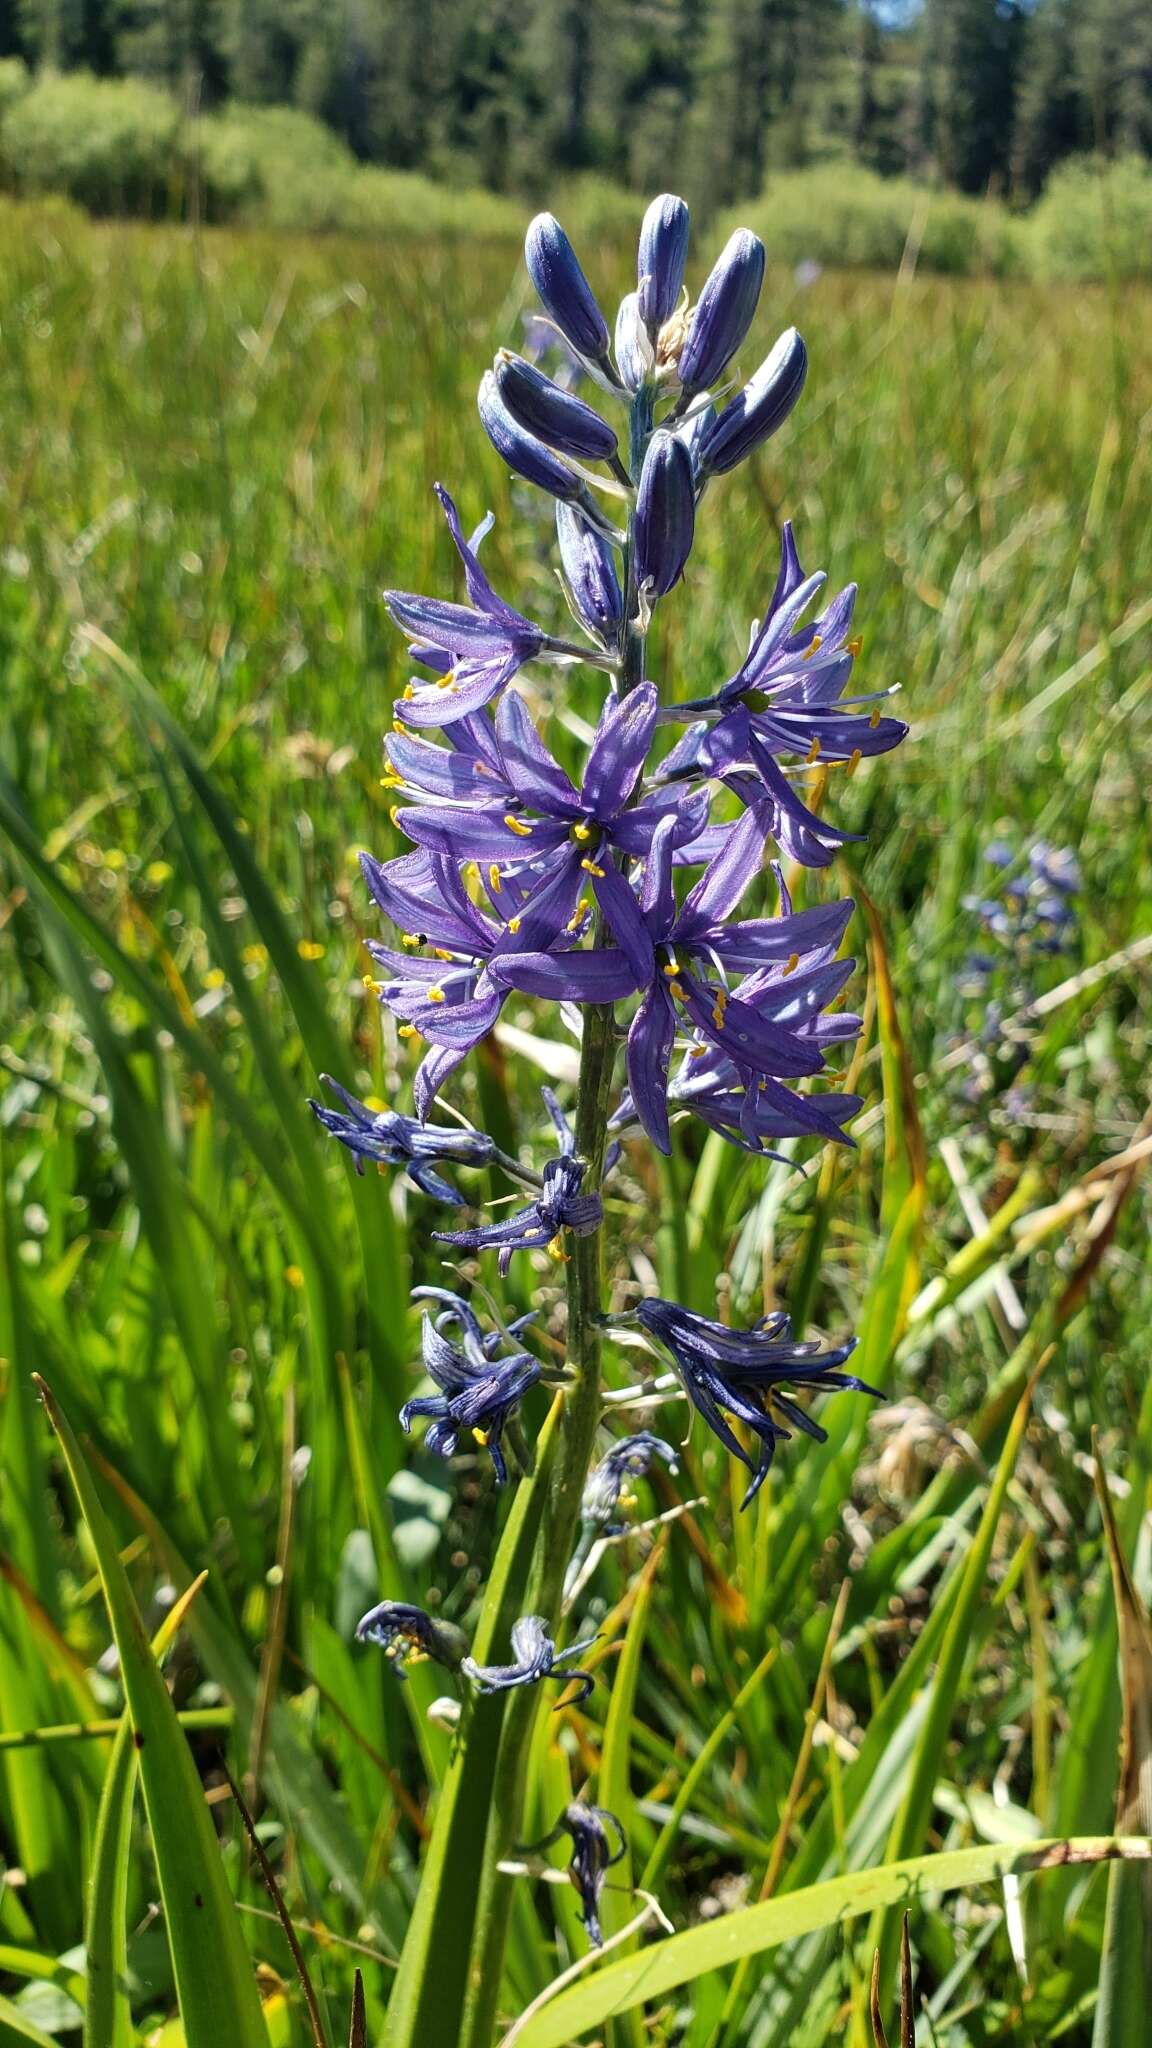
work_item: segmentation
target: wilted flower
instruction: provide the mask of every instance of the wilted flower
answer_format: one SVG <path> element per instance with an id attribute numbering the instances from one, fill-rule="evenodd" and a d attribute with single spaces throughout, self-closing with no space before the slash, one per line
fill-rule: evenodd
<path id="1" fill-rule="evenodd" d="M 492 1139 L 484 1132 L 465 1128 L 430 1126 L 394 1111 L 373 1111 L 327 1074 L 320 1075 L 321 1082 L 345 1104 L 344 1112 L 334 1111 L 309 1098 L 309 1106 L 324 1129 L 339 1140 L 353 1155 L 358 1172 L 362 1172 L 364 1159 L 391 1165 L 402 1165 L 411 1181 L 425 1194 L 455 1205 L 463 1205 L 465 1198 L 433 1169 L 432 1160 L 475 1166 L 490 1164 L 497 1150 Z"/>
<path id="2" fill-rule="evenodd" d="M 608 1870 L 623 1859 L 627 1846 L 625 1834 L 617 1817 L 609 1809 L 573 1802 L 568 1805 L 552 1830 L 543 1840 L 525 1849 L 522 1853 L 538 1853 L 549 1848 L 566 1832 L 571 1838 L 573 1850 L 568 1874 L 581 1899 L 581 1919 L 592 1947 L 598 1947 L 603 1943 L 599 1915 L 599 1903 Z M 610 1826 L 615 1831 L 618 1846 L 612 1854 L 607 1830 Z"/>
<path id="3" fill-rule="evenodd" d="M 524 1397 L 541 1378 L 541 1363 L 525 1351 L 514 1351 L 503 1357 L 496 1356 L 506 1337 L 514 1338 L 532 1318 L 530 1314 L 515 1321 L 506 1333 L 500 1330 L 485 1335 L 468 1302 L 446 1290 L 423 1286 L 413 1290 L 413 1299 L 431 1299 L 446 1305 L 436 1319 L 425 1313 L 422 1324 L 422 1355 L 426 1371 L 442 1392 L 412 1399 L 400 1409 L 400 1426 L 408 1433 L 414 1416 L 432 1419 L 425 1438 L 426 1447 L 447 1459 L 456 1453 L 459 1436 L 466 1431 L 490 1454 L 498 1485 L 508 1479 L 502 1440 Z M 455 1326 L 460 1342 L 453 1344 L 445 1333 Z"/>
<path id="4" fill-rule="evenodd" d="M 468 1648 L 467 1638 L 456 1626 L 434 1619 L 419 1607 L 385 1600 L 360 1618 L 355 1631 L 357 1640 L 379 1645 L 392 1664 L 396 1677 L 403 1681 L 406 1677 L 405 1664 L 430 1659 L 454 1671 L 460 1670 Z"/>
<path id="5" fill-rule="evenodd" d="M 773 1410 L 818 1442 L 827 1441 L 827 1434 L 811 1415 L 780 1390 L 783 1386 L 858 1390 L 880 1398 L 878 1390 L 839 1369 L 857 1346 L 855 1337 L 834 1350 L 822 1351 L 817 1341 L 795 1342 L 787 1314 L 779 1311 L 744 1330 L 733 1329 L 658 1297 L 643 1300 L 631 1314 L 671 1355 L 687 1395 L 719 1440 L 753 1475 L 741 1506 L 746 1508 L 758 1492 L 770 1468 L 777 1442 L 789 1440 L 792 1432 L 774 1417 Z M 726 1413 L 743 1422 L 759 1441 L 756 1465 L 725 1419 Z"/>
<path id="6" fill-rule="evenodd" d="M 461 1669 L 480 1693 L 486 1694 L 537 1683 L 552 1675 L 578 1682 L 582 1689 L 564 1704 L 579 1704 L 594 1690 L 595 1680 L 592 1674 L 571 1666 L 570 1661 L 592 1645 L 599 1638 L 592 1636 L 558 1652 L 548 1634 L 546 1621 L 540 1616 L 520 1617 L 511 1627 L 511 1642 L 514 1662 L 505 1666 L 480 1666 L 470 1656 L 463 1659 Z"/>
<path id="7" fill-rule="evenodd" d="M 620 1534 L 627 1525 L 619 1520 L 617 1512 L 629 1481 L 647 1474 L 655 1457 L 662 1460 L 672 1473 L 678 1471 L 678 1455 L 673 1447 L 652 1433 L 644 1431 L 615 1442 L 589 1473 L 582 1498 L 581 1519 L 585 1525 L 594 1527 L 598 1534 L 608 1536 Z"/>

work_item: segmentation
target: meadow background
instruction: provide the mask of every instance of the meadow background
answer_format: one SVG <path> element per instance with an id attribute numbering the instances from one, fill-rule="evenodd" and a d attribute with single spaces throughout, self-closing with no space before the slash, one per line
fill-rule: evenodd
<path id="1" fill-rule="evenodd" d="M 529 307 L 516 233 L 479 217 L 384 241 L 93 221 L 55 200 L 0 210 L 0 856 L 3 1281 L 0 1291 L 0 2043 L 75 2041 L 176 2045 L 171 1874 L 182 1846 L 148 1773 L 176 1766 L 169 1733 L 139 1753 L 152 1826 L 132 1794 L 135 1754 L 113 1736 L 125 1694 L 102 1583 L 123 1599 L 115 1551 L 150 1634 L 204 1570 L 165 1664 L 277 2045 L 348 2039 L 356 1967 L 377 2041 L 450 1739 L 422 1711 L 440 1687 L 420 1669 L 404 1689 L 351 1628 L 382 1595 L 471 1618 L 506 1514 L 478 1460 L 452 1474 L 398 1432 L 395 1412 L 417 1383 L 408 1283 L 443 1278 L 429 1205 L 395 1181 L 346 1173 L 303 1107 L 321 1069 L 403 1108 L 414 1059 L 360 983 L 368 918 L 354 852 L 397 853 L 379 747 L 408 668 L 379 590 L 446 588 L 455 569 L 429 485 L 446 481 L 469 523 L 493 506 L 488 571 L 534 617 L 560 618 L 540 512 L 503 475 L 474 418 L 477 375 Z M 772 583 L 780 520 L 794 518 L 804 561 L 861 583 L 865 688 L 900 681 L 909 742 L 836 789 L 838 819 L 868 835 L 844 860 L 866 1033 L 852 1070 L 867 1103 L 852 1154 L 767 1168 L 682 1125 L 667 1179 L 630 1151 L 611 1215 L 615 1298 L 652 1286 L 741 1320 L 782 1299 L 802 1326 L 863 1336 L 862 1370 L 889 1398 L 828 1405 L 829 1447 L 793 1444 L 748 1517 L 718 1448 L 695 1435 L 678 1478 L 643 1492 L 645 1517 L 704 1494 L 707 1504 L 613 1549 L 590 1586 L 603 1685 L 583 1708 L 537 1715 L 533 1836 L 591 1772 L 629 1830 L 632 1869 L 679 1927 L 721 1928 L 763 1896 L 786 1916 L 751 1967 L 705 1970 L 608 2027 L 595 2010 L 519 2038 L 727 2048 L 873 2041 L 867 1981 L 880 1944 L 888 2036 L 897 2036 L 894 1904 L 814 1933 L 787 1906 L 822 1878 L 868 1900 L 855 1874 L 902 1858 L 999 1846 L 1025 1863 L 1032 1840 L 1135 1825 L 1131 1773 L 1120 1786 L 1121 1719 L 1146 1763 L 1149 1480 L 1147 1155 L 1152 348 L 1146 290 L 854 271 L 797 272 L 772 268 L 755 336 L 798 322 L 813 360 L 805 403 L 781 436 L 707 497 L 689 580 L 662 611 L 650 670 L 692 694 L 729 672 Z M 909 1898 L 921 2043 L 1142 2041 L 1141 1891 L 1092 1866 L 986 1881 L 941 1864 Z M 987 998 L 969 972 L 991 839 L 1073 846 L 1084 875 L 1069 949 L 1027 970 L 1040 1013 L 1012 1022 L 980 1056 Z M 454 1096 L 512 1145 L 539 1123 L 538 1083 L 556 1072 L 525 1001 Z M 572 1894 L 519 1879 L 500 2011 L 509 2021 L 580 1948 Z M 604 301 L 628 286 L 634 234 L 577 202 L 567 217 Z M 45 1376 L 81 1441 L 111 1529 L 82 1516 L 29 1376 Z M 562 1356 L 562 1286 L 546 1256 L 514 1268 L 507 1299 L 536 1302 L 551 1353 Z M 242 1788 L 309 1969 L 312 2014 L 223 1771 Z M 97 2032 L 124 1928 L 130 1997 Z M 552 707 L 558 733 L 596 705 L 587 677 Z M 609 1929 L 633 1911 L 625 1893 L 606 1895 Z"/>

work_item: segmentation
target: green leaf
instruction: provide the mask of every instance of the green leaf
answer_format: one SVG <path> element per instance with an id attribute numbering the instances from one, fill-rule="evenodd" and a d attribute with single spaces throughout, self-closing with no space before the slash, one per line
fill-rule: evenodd
<path id="1" fill-rule="evenodd" d="M 1143 1861 L 1152 1856 L 1152 1840 L 1088 1837 L 1009 1848 L 994 1845 L 928 1855 L 859 1872 L 728 1914 L 605 1966 L 558 1995 L 516 2035 L 516 2048 L 563 2048 L 616 2015 L 656 1999 L 712 1970 L 721 1969 L 797 1938 L 875 1912 L 903 1905 L 921 1891 L 944 1893 L 1040 1869 L 1126 1858 Z"/>
<path id="2" fill-rule="evenodd" d="M 216 2048 L 226 2039 L 232 2048 L 267 2048 L 267 2037 L 255 1981 L 200 1782 L 187 1743 L 143 1629 L 112 1530 L 76 1438 L 48 1386 L 36 1382 L 56 1433 L 92 1541 L 119 1656 L 165 1915 L 181 2014 L 189 2048 Z"/>

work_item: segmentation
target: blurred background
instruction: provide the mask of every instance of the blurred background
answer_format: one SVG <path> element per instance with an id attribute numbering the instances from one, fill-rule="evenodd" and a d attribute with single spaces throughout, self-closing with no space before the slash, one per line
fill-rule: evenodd
<path id="1" fill-rule="evenodd" d="M 362 985 L 369 920 L 355 853 L 398 854 L 379 748 L 409 665 L 379 601 L 384 585 L 460 595 L 431 481 L 456 494 L 467 530 L 491 506 L 488 574 L 531 617 L 562 627 L 547 511 L 501 471 L 474 414 L 479 373 L 532 315 L 521 236 L 536 203 L 559 212 L 605 307 L 635 283 L 635 234 L 649 195 L 671 184 L 693 200 L 692 295 L 737 220 L 763 234 L 770 270 L 745 369 L 794 321 L 811 351 L 807 395 L 785 430 L 704 501 L 689 579 L 661 610 L 649 666 L 671 695 L 695 695 L 732 672 L 771 590 L 785 517 L 807 568 L 861 584 L 862 689 L 900 684 L 907 745 L 828 791 L 836 821 L 866 836 L 807 890 L 855 893 L 857 1150 L 764 1166 L 685 1123 L 666 1179 L 632 1146 L 611 1202 L 613 1300 L 661 1285 L 697 1310 L 745 1321 L 783 1300 L 801 1328 L 864 1340 L 860 1369 L 887 1397 L 829 1406 L 830 1446 L 794 1445 L 748 1517 L 718 1447 L 698 1441 L 641 1515 L 706 1495 L 708 1507 L 611 1550 L 587 1595 L 614 1658 L 649 1567 L 633 1718 L 610 1752 L 634 1852 L 679 1926 L 901 1853 L 1112 1828 L 1124 1715 L 1109 1548 L 1096 1488 L 1110 1474 L 1117 1549 L 1146 1595 L 1152 1439 L 1147 1236 L 1152 558 L 1152 13 L 1134 0 L 929 0 L 922 10 L 779 0 L 351 0 L 348 6 L 12 0 L 0 13 L 0 1254 L 0 2040 L 76 2039 L 86 1998 L 84 1893 L 109 1742 L 66 1730 L 117 1716 L 123 1696 L 93 1553 L 30 1388 L 42 1371 L 84 1437 L 145 1622 L 155 1628 L 193 1572 L 209 1569 L 168 1676 L 216 1815 L 276 2043 L 311 2041 L 290 1955 L 247 1858 L 221 1766 L 243 1781 L 314 1970 L 331 2038 L 345 2039 L 354 1962 L 379 2025 L 448 1737 L 420 1713 L 438 1688 L 419 1670 L 405 1689 L 349 1637 L 357 1615 L 385 1593 L 469 1621 L 504 1513 L 478 1455 L 451 1472 L 396 1427 L 419 1374 L 407 1285 L 443 1279 L 436 1212 L 402 1181 L 347 1173 L 308 1116 L 319 1073 L 406 1110 L 415 1058 Z M 1108 1875 L 1085 1871 L 936 1901 L 913 1918 L 919 1993 L 938 2044 L 1094 2040 Z M 753 1984 L 716 1973 L 673 2001 L 654 2038 L 701 2048 L 869 2039 L 865 1932 L 846 1928 L 759 1959 Z M 571 1081 L 526 1001 L 455 1086 L 454 1101 L 512 1150 L 539 1132 L 541 1080 Z M 180 2043 L 151 1851 L 137 1810 L 126 1882 L 133 2040 Z M 580 1945 L 568 1893 L 523 1885 L 502 2006 L 516 2012 Z M 541 1718 L 538 1835 L 604 1757 L 604 1687 L 585 1708 Z M 563 1280 L 545 1253 L 515 1266 L 504 1300 L 538 1309 L 544 1350 L 563 1354 Z M 532 701 L 570 757 L 599 699 L 594 676 Z M 468 1180 L 478 1202 L 509 1193 L 498 1171 Z M 1008 1417 L 1032 1384 L 1022 1437 Z"/>

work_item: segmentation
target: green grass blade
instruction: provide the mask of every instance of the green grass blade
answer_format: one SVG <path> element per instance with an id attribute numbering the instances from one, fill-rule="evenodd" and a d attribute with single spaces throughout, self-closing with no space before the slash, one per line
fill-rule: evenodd
<path id="1" fill-rule="evenodd" d="M 116 1540 L 75 1435 L 50 1390 L 39 1382 L 94 1549 L 118 1651 L 134 1736 L 180 2006 L 188 2048 L 216 2048 L 225 2039 L 236 2048 L 267 2048 L 267 2036 L 254 1976 L 192 1756 L 150 1648 L 118 1551 Z"/>
<path id="2" fill-rule="evenodd" d="M 564 2048 L 609 2019 L 658 1998 L 708 1972 L 766 1952 L 790 1940 L 860 1918 L 866 1913 L 905 1907 L 910 1897 L 922 1891 L 944 1893 L 1042 1869 L 1128 1858 L 1142 1862 L 1152 1856 L 1152 1840 L 1089 1837 L 1012 1847 L 993 1845 L 923 1856 L 849 1875 L 733 1913 L 611 1963 L 557 1996 L 516 2036 L 516 2048 Z"/>

